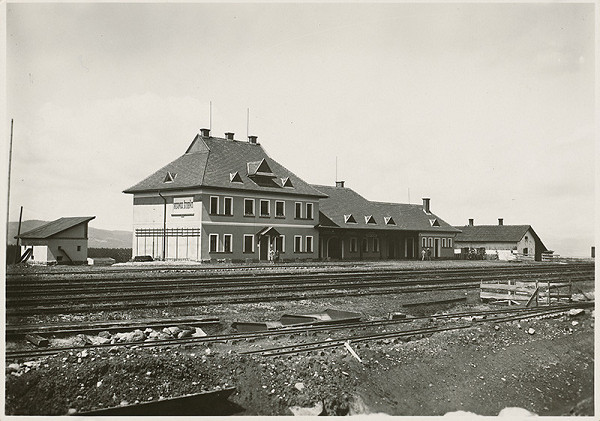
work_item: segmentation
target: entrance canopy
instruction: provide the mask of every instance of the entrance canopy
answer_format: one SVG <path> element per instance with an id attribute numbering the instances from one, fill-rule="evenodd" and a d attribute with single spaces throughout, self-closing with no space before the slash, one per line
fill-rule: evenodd
<path id="1" fill-rule="evenodd" d="M 263 236 L 278 237 L 281 235 L 275 228 L 271 227 L 266 227 L 264 228 L 256 234 L 259 238 Z"/>

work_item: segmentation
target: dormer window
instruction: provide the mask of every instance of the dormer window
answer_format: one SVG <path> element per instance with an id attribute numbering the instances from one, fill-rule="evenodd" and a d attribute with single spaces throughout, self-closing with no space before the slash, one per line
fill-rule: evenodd
<path id="1" fill-rule="evenodd" d="M 344 219 L 345 223 L 352 223 L 356 224 L 357 223 L 355 219 L 352 214 L 348 214 L 350 215 L 344 215 Z"/>
<path id="2" fill-rule="evenodd" d="M 177 174 L 176 173 L 172 173 L 169 171 L 168 171 L 163 181 L 165 183 L 172 183 L 176 177 Z"/>
<path id="3" fill-rule="evenodd" d="M 368 224 L 376 224 L 376 222 L 372 215 L 367 215 L 369 216 L 365 216 L 365 223 Z"/>
<path id="4" fill-rule="evenodd" d="M 266 160 L 264 158 L 260 161 L 248 162 L 247 164 L 248 176 L 258 176 L 274 178 L 275 176 L 272 171 Z"/>
<path id="5" fill-rule="evenodd" d="M 440 225 L 437 219 L 430 219 L 429 221 L 432 227 L 440 227 Z"/>
<path id="6" fill-rule="evenodd" d="M 289 177 L 284 177 L 286 178 L 281 178 L 282 186 L 283 187 L 293 188 L 293 185 Z"/>
<path id="7" fill-rule="evenodd" d="M 238 171 L 234 173 L 230 173 L 230 182 L 235 183 L 243 183 L 243 181 Z"/>
<path id="8" fill-rule="evenodd" d="M 384 221 L 386 225 L 397 225 L 391 216 L 386 216 L 388 217 L 384 217 Z"/>

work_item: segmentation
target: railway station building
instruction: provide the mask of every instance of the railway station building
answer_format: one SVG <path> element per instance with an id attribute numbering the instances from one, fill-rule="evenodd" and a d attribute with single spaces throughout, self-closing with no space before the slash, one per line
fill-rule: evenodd
<path id="1" fill-rule="evenodd" d="M 473 219 L 469 219 L 469 225 L 454 227 L 461 231 L 456 237 L 455 242 L 456 249 L 467 248 L 485 248 L 486 252 L 492 251 L 500 253 L 504 252 L 509 254 L 514 252 L 526 257 L 531 257 L 538 261 L 542 261 L 542 254 L 548 250 L 540 238 L 530 225 L 504 225 L 503 219 L 499 217 L 497 225 L 475 225 Z"/>
<path id="2" fill-rule="evenodd" d="M 315 185 L 317 189 L 328 196 L 320 200 L 320 211 L 318 228 L 320 236 L 319 251 L 319 258 L 340 260 L 417 259 L 421 257 L 421 250 L 430 249 L 432 259 L 448 259 L 454 257 L 453 244 L 454 239 L 459 230 L 453 227 L 431 212 L 429 198 L 424 198 L 422 205 L 370 201 L 344 185 L 344 181 L 338 181 L 335 187 Z"/>
<path id="3" fill-rule="evenodd" d="M 133 256 L 149 255 L 156 259 L 205 261 L 209 260 L 242 261 L 268 260 L 268 254 L 271 247 L 281 261 L 316 259 L 318 255 L 318 231 L 319 201 L 324 195 L 267 155 L 255 136 L 249 136 L 247 141 L 234 140 L 234 133 L 225 133 L 225 138 L 212 137 L 209 129 L 201 129 L 184 154 L 123 192 L 133 195 Z"/>
<path id="4" fill-rule="evenodd" d="M 423 205 L 389 203 L 369 201 L 340 182 L 334 186 L 310 185 L 267 155 L 255 136 L 249 136 L 247 141 L 236 140 L 233 133 L 226 133 L 224 138 L 211 136 L 209 129 L 201 129 L 183 155 L 123 192 L 133 195 L 133 256 L 150 256 L 155 259 L 209 261 L 267 261 L 271 248 L 279 261 L 330 259 L 340 260 L 377 259 L 418 259 L 422 249 L 430 249 L 432 258 L 453 258 L 453 238 L 459 231 L 431 212 L 428 199 L 423 199 Z"/>

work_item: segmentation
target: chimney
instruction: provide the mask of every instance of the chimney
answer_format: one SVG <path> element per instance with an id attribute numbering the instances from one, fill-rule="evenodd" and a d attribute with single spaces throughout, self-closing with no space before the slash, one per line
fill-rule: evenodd
<path id="1" fill-rule="evenodd" d="M 210 135 L 210 129 L 205 128 L 201 128 L 203 129 L 200 129 L 201 135 L 204 137 L 209 137 Z"/>
<path id="2" fill-rule="evenodd" d="M 248 142 L 251 144 L 257 144 L 257 136 L 248 136 Z"/>
<path id="3" fill-rule="evenodd" d="M 474 219 L 470 218 L 472 219 L 469 219 L 469 226 L 474 226 Z"/>
<path id="4" fill-rule="evenodd" d="M 503 218 L 498 218 L 498 225 L 502 226 L 503 224 Z"/>
<path id="5" fill-rule="evenodd" d="M 344 185 L 345 181 L 336 181 L 336 187 L 343 188 L 344 188 Z"/>
<path id="6" fill-rule="evenodd" d="M 234 140 L 234 133 L 230 132 L 226 132 L 225 135 L 227 140 Z"/>
<path id="7" fill-rule="evenodd" d="M 423 198 L 423 209 L 426 213 L 430 213 L 430 198 Z"/>

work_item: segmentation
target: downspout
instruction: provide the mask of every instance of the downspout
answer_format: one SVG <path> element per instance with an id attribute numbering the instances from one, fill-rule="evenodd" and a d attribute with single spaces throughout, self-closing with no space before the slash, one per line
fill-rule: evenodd
<path id="1" fill-rule="evenodd" d="M 166 208 L 167 202 L 166 198 L 162 195 L 160 191 L 158 191 L 158 195 L 162 198 L 164 202 L 163 221 L 163 246 L 162 255 L 163 259 L 161 260 L 165 261 L 166 259 Z"/>

